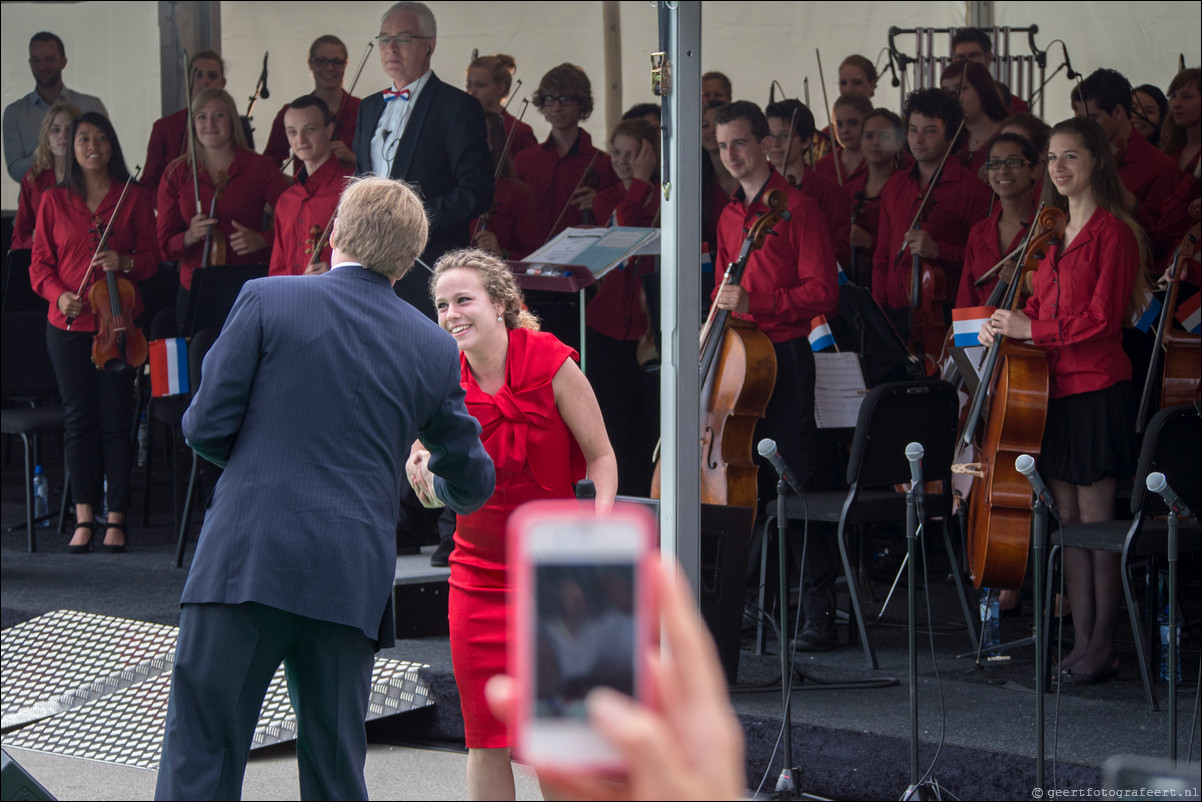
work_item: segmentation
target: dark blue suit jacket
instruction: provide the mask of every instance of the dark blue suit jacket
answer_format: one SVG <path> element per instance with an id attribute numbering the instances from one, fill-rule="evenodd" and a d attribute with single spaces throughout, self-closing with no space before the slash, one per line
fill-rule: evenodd
<path id="1" fill-rule="evenodd" d="M 436 492 L 454 511 L 466 513 L 481 507 L 494 490 L 494 468 L 480 442 L 478 424 L 465 409 L 457 349 L 449 335 L 394 295 L 387 279 L 358 266 L 343 266 L 321 276 L 274 277 L 246 283 L 221 334 L 204 360 L 202 383 L 183 420 L 184 435 L 200 455 L 226 466 L 211 500 L 183 594 L 182 603 L 261 603 L 284 611 L 359 628 L 382 648 L 392 644 L 391 597 L 395 572 L 395 527 L 402 474 L 411 444 L 419 437 L 430 452 Z"/>
<path id="2" fill-rule="evenodd" d="M 433 72 L 414 103 L 388 177 L 401 179 L 412 185 L 422 198 L 429 217 L 429 240 L 421 259 L 429 266 L 446 251 L 470 246 L 470 221 L 492 207 L 494 186 L 494 169 L 488 147 L 483 111 L 479 102 L 464 91 L 444 83 Z M 363 99 L 359 107 L 353 149 L 357 157 L 356 175 L 372 172 L 370 144 L 385 106 L 383 93 L 376 93 Z M 426 289 L 428 274 L 419 266 L 397 284 L 398 294 L 428 313 L 433 310 Z"/>

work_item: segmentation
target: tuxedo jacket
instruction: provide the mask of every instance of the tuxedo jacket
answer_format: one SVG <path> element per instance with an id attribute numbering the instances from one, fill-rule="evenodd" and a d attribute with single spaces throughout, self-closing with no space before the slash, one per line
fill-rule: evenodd
<path id="1" fill-rule="evenodd" d="M 480 443 L 478 425 L 465 409 L 457 348 L 449 335 L 393 294 L 388 279 L 358 266 L 343 266 L 320 276 L 279 276 L 246 283 L 220 335 L 204 360 L 200 387 L 183 419 L 184 434 L 198 454 L 226 467 L 210 501 L 182 599 L 182 603 L 259 603 L 292 613 L 359 628 L 382 648 L 393 643 L 391 598 L 395 573 L 395 526 L 404 467 L 412 443 L 419 437 L 430 452 L 436 492 L 457 513 L 478 509 L 494 491 L 494 467 Z"/>
<path id="2" fill-rule="evenodd" d="M 429 217 L 429 242 L 420 259 L 430 266 L 446 251 L 470 246 L 470 220 L 490 209 L 493 201 L 494 169 L 488 148 L 483 110 L 478 101 L 463 91 L 440 81 L 432 72 L 427 82 L 418 95 L 392 162 L 388 177 L 401 179 L 412 185 L 422 198 Z M 386 104 L 380 91 L 364 98 L 359 107 L 353 150 L 357 158 L 356 174 L 372 173 L 371 142 Z M 397 284 L 397 293 L 429 314 L 433 311 L 426 288 L 429 273 L 419 266 Z"/>

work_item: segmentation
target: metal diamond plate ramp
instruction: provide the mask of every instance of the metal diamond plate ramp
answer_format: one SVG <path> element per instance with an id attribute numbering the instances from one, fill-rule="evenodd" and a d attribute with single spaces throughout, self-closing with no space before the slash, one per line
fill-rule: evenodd
<path id="1" fill-rule="evenodd" d="M 73 611 L 56 611 L 0 632 L 3 657 L 2 702 L 5 745 L 141 768 L 157 769 L 169 692 L 176 628 Z M 377 658 L 373 671 L 368 721 L 431 705 L 428 688 L 418 674 L 424 664 Z M 275 674 L 263 705 L 252 748 L 287 742 L 297 735 L 282 666 Z"/>

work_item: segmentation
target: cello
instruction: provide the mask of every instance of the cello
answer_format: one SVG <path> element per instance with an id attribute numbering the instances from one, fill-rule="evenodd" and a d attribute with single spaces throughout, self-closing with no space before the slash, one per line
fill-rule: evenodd
<path id="1" fill-rule="evenodd" d="M 1199 335 L 1175 330 L 1172 323 L 1178 304 L 1183 260 L 1191 259 L 1196 246 L 1198 225 L 1196 224 L 1178 246 L 1167 274 L 1169 286 L 1162 308 L 1136 421 L 1136 433 L 1141 435 L 1148 419 L 1155 386 L 1155 374 L 1163 359 L 1160 393 L 1160 408 L 1193 403 L 1199 399 L 1200 379 L 1202 372 L 1202 353 Z"/>
<path id="2" fill-rule="evenodd" d="M 734 318 L 728 310 L 721 310 L 713 305 L 700 334 L 701 422 L 700 503 L 755 508 L 757 503 L 757 467 L 752 459 L 752 444 L 756 424 L 763 416 L 775 386 L 776 372 L 775 352 L 770 341 L 752 322 Z M 742 278 L 752 251 L 759 249 L 776 223 L 789 218 L 786 193 L 771 189 L 763 198 L 768 211 L 761 215 L 750 228 L 736 260 L 727 267 L 722 283 L 737 284 Z M 653 494 L 658 496 L 658 469 Z"/>
<path id="3" fill-rule="evenodd" d="M 999 335 L 990 348 L 960 442 L 962 446 L 972 445 L 986 396 L 991 400 L 977 463 L 954 465 L 953 472 L 973 474 L 969 513 L 967 555 L 970 572 L 975 588 L 1019 589 L 1025 577 L 1032 515 L 1030 483 L 1014 467 L 1017 456 L 1025 454 L 1037 456 L 1041 447 L 1049 397 L 1050 377 L 1046 350 Z M 1014 311 L 1017 307 L 1024 275 L 1036 269 L 1045 256 L 1047 248 L 1062 241 L 1067 217 L 1056 207 L 1044 207 L 1037 213 L 1034 232 L 1029 238 L 1017 272 L 1006 291 L 1002 306 Z"/>

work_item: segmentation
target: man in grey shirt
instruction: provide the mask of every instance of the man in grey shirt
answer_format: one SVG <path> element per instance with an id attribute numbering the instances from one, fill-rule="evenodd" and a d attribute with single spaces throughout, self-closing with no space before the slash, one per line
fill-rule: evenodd
<path id="1" fill-rule="evenodd" d="M 3 142 L 5 159 L 8 173 L 13 180 L 19 182 L 32 165 L 33 153 L 37 146 L 40 127 L 47 110 L 56 102 L 70 102 L 84 112 L 94 111 L 109 116 L 100 98 L 71 90 L 65 87 L 62 80 L 62 71 L 67 63 L 63 42 L 56 34 L 41 31 L 31 38 L 29 48 L 29 64 L 36 83 L 35 90 L 6 107 L 3 114 Z"/>

